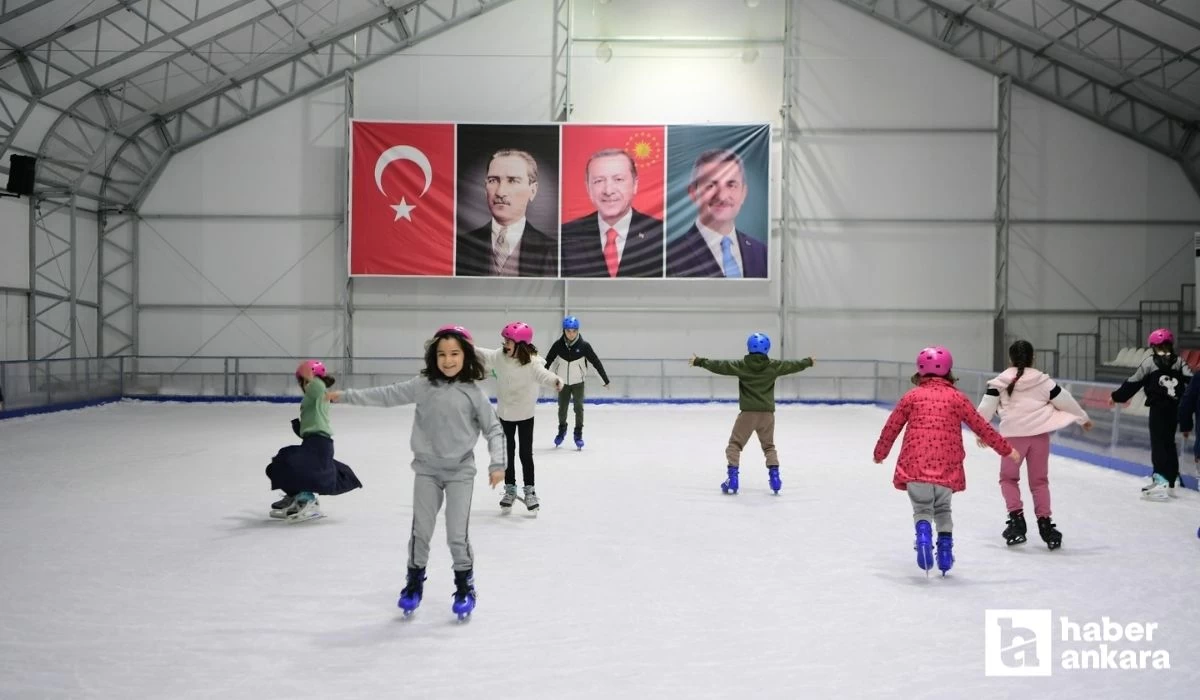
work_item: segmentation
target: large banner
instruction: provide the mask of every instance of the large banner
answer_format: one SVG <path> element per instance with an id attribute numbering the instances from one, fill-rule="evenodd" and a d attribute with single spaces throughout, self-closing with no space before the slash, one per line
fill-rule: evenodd
<path id="1" fill-rule="evenodd" d="M 708 125 L 490 124 L 417 123 L 353 120 L 351 126 L 349 266 L 352 276 L 492 277 L 637 279 L 692 278 L 767 279 L 769 275 L 769 124 Z"/>

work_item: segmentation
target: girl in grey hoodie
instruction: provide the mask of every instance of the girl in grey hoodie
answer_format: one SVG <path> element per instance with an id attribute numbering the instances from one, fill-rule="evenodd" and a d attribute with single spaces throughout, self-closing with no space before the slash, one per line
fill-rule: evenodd
<path id="1" fill-rule="evenodd" d="M 407 581 L 397 605 L 408 615 L 418 607 L 423 596 L 423 584 L 436 517 L 444 500 L 446 504 L 445 524 L 453 562 L 456 589 L 452 610 L 463 621 L 475 607 L 476 595 L 473 582 L 473 553 L 468 537 L 469 515 L 475 474 L 474 449 L 481 433 L 487 439 L 490 458 L 489 481 L 493 488 L 503 480 L 505 468 L 505 446 L 502 428 L 488 399 L 477 383 L 484 378 L 484 370 L 476 355 L 471 334 L 460 326 L 443 326 L 427 344 L 424 369 L 418 377 L 400 383 L 366 389 L 328 392 L 329 400 L 358 405 L 387 407 L 416 404 L 410 447 L 413 454 L 414 485 L 412 530 L 409 545 Z"/>

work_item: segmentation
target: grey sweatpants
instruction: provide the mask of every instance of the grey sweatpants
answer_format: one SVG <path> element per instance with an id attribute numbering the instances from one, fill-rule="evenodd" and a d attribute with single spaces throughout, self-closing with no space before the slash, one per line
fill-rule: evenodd
<path id="1" fill-rule="evenodd" d="M 558 421 L 560 428 L 567 425 L 568 406 L 573 403 L 575 424 L 576 430 L 581 430 L 583 426 L 585 389 L 585 384 L 581 382 L 573 385 L 565 385 L 559 393 L 558 400 Z"/>
<path id="2" fill-rule="evenodd" d="M 448 480 L 435 476 L 417 473 L 414 481 L 412 529 L 410 538 L 408 568 L 425 568 L 428 562 L 431 540 L 438 514 L 445 499 L 446 509 L 445 519 L 447 539 L 455 571 L 465 571 L 473 568 L 473 553 L 469 540 L 469 516 L 473 491 L 473 476 L 465 480 Z"/>
<path id="3" fill-rule="evenodd" d="M 935 533 L 946 532 L 952 532 L 953 526 L 951 515 L 951 504 L 952 490 L 946 487 L 932 484 L 916 482 L 909 482 L 906 487 L 913 508 L 914 518 L 914 523 L 924 520 L 935 523 Z"/>

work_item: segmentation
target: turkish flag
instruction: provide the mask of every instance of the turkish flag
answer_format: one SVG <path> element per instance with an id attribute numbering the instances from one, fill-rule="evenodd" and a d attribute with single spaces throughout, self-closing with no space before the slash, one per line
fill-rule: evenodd
<path id="1" fill-rule="evenodd" d="M 351 124 L 351 139 L 349 260 L 351 275 L 453 276 L 454 241 L 455 129 L 454 124 L 429 124 L 356 121 Z"/>
<path id="2" fill-rule="evenodd" d="M 562 166 L 561 220 L 565 223 L 597 210 L 590 199 L 586 184 L 586 168 L 588 160 L 594 153 L 606 149 L 619 149 L 624 151 L 634 160 L 637 169 L 638 189 L 633 199 L 633 209 L 660 220 L 664 215 L 665 130 L 663 126 L 593 125 L 563 124 L 561 140 Z"/>

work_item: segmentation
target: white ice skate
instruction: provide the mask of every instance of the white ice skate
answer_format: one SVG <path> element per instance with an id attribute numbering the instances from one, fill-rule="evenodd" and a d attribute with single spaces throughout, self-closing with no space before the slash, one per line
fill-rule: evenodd
<path id="1" fill-rule="evenodd" d="M 1152 475 L 1151 482 L 1142 488 L 1142 495 L 1143 499 L 1153 501 L 1167 501 L 1170 497 L 1170 493 L 1173 489 L 1169 489 L 1167 480 L 1157 473 Z"/>
<path id="2" fill-rule="evenodd" d="M 295 503 L 289 508 L 287 516 L 287 522 L 291 524 L 323 518 L 324 514 L 320 510 L 318 501 L 315 497 L 310 500 L 303 500 L 297 499 Z"/>

